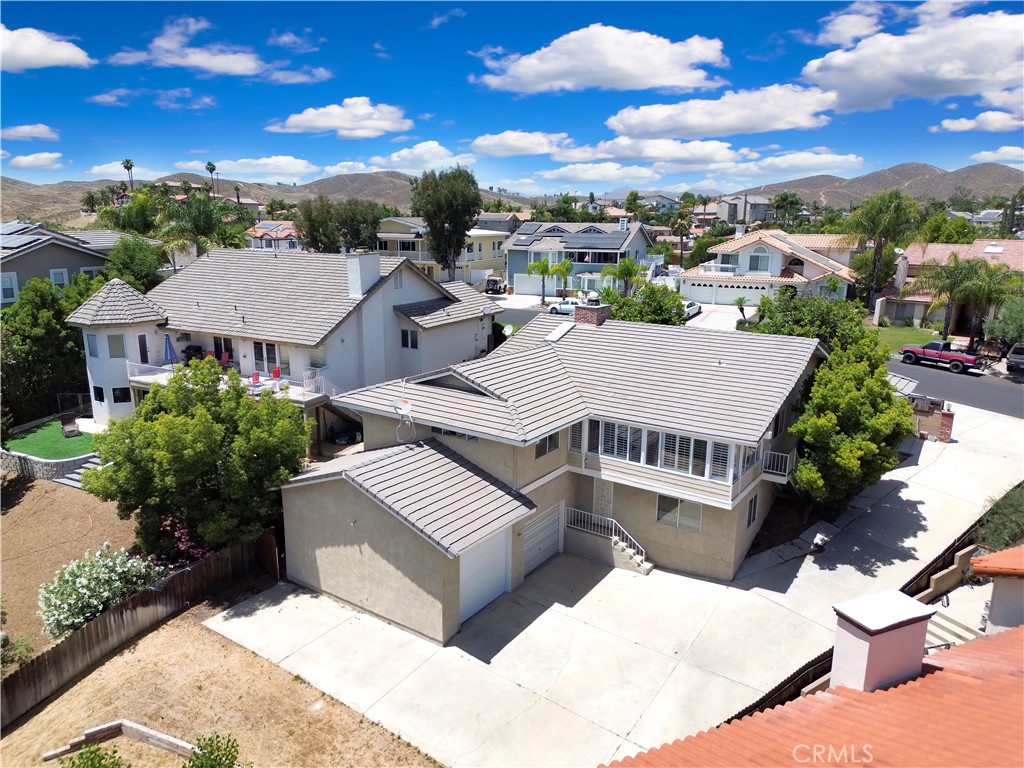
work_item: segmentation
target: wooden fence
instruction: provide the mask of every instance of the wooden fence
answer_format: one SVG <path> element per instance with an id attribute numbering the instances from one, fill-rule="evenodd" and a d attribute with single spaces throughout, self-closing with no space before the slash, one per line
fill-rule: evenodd
<path id="1" fill-rule="evenodd" d="M 4 678 L 0 691 L 0 727 L 6 726 L 55 693 L 88 669 L 139 635 L 230 584 L 236 579 L 259 570 L 257 542 L 250 542 L 227 549 L 174 573 L 156 585 L 117 604 Z"/>

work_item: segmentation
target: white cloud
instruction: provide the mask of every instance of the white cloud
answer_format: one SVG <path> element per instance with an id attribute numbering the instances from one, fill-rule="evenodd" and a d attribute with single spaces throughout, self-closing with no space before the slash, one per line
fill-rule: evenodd
<path id="1" fill-rule="evenodd" d="M 323 169 L 326 175 L 340 175 L 356 173 L 368 173 L 378 171 L 383 169 L 357 161 L 343 161 L 333 165 L 325 166 Z"/>
<path id="2" fill-rule="evenodd" d="M 460 18 L 466 16 L 466 12 L 459 8 L 454 8 L 450 11 L 443 14 L 435 14 L 428 25 L 432 29 L 436 29 L 446 23 L 453 18 Z"/>
<path id="3" fill-rule="evenodd" d="M 1004 146 L 994 151 L 984 151 L 976 153 L 970 156 L 971 159 L 979 163 L 1001 163 L 1015 166 L 1019 168 L 1024 164 L 1024 147 L 1018 146 Z"/>
<path id="4" fill-rule="evenodd" d="M 180 67 L 197 70 L 212 75 L 255 76 L 262 75 L 266 81 L 279 84 L 299 84 L 320 82 L 333 76 L 324 68 L 304 68 L 298 71 L 284 69 L 288 62 L 267 63 L 249 47 L 222 43 L 216 43 L 200 46 L 190 45 L 196 34 L 212 29 L 213 25 L 204 18 L 182 17 L 166 21 L 161 33 L 151 41 L 146 51 L 124 50 L 108 58 L 108 62 L 117 65 L 131 65 L 147 63 L 157 67 Z"/>
<path id="5" fill-rule="evenodd" d="M 101 178 L 118 179 L 125 178 L 126 173 L 119 160 L 115 160 L 107 163 L 94 166 L 84 173 L 87 175 Z M 136 165 L 133 169 L 133 175 L 136 180 L 147 179 L 153 179 L 168 175 L 168 171 L 150 169 Z"/>
<path id="6" fill-rule="evenodd" d="M 30 140 L 34 139 L 51 140 L 59 140 L 60 136 L 58 131 L 45 124 L 35 124 L 5 127 L 0 132 L 0 138 L 8 140 Z"/>
<path id="7" fill-rule="evenodd" d="M 405 134 L 401 134 L 388 140 L 392 143 L 407 143 L 413 141 L 419 141 L 420 137 L 415 135 Z"/>
<path id="8" fill-rule="evenodd" d="M 86 102 L 98 104 L 104 106 L 127 107 L 132 99 L 151 95 L 153 104 L 162 109 L 184 109 L 200 110 L 215 107 L 217 103 L 216 98 L 210 95 L 193 96 L 192 90 L 187 87 L 172 89 L 136 89 L 118 88 L 86 98 Z"/>
<path id="9" fill-rule="evenodd" d="M 205 155 L 210 153 L 210 149 L 192 149 L 187 151 L 187 154 L 203 154 Z"/>
<path id="10" fill-rule="evenodd" d="M 374 55 L 379 58 L 386 59 L 391 59 L 390 55 L 387 51 L 387 49 L 382 43 L 378 41 L 373 44 Z"/>
<path id="11" fill-rule="evenodd" d="M 473 140 L 470 146 L 476 154 L 494 157 L 504 157 L 549 154 L 572 143 L 567 133 L 528 132 L 517 130 L 507 130 L 498 134 L 484 134 Z"/>
<path id="12" fill-rule="evenodd" d="M 269 157 L 214 161 L 218 172 L 224 175 L 254 175 L 281 180 L 297 180 L 301 177 L 321 170 L 320 166 L 314 165 L 306 160 L 287 155 Z M 197 160 L 174 162 L 175 169 L 206 173 L 206 162 Z"/>
<path id="13" fill-rule="evenodd" d="M 982 97 L 978 103 L 983 106 L 989 106 L 1005 110 L 1018 115 L 1024 112 L 1024 87 L 1016 87 L 993 91 L 989 91 L 982 94 Z"/>
<path id="14" fill-rule="evenodd" d="M 127 97 L 134 97 L 139 91 L 123 88 L 117 88 L 109 91 L 85 98 L 86 102 L 98 104 L 105 106 L 116 106 L 123 107 L 128 106 Z"/>
<path id="15" fill-rule="evenodd" d="M 0 150 L 0 159 L 6 159 L 10 157 L 10 153 L 6 150 Z"/>
<path id="16" fill-rule="evenodd" d="M 749 179 L 769 176 L 775 178 L 794 178 L 813 175 L 836 174 L 859 169 L 863 164 L 863 158 L 854 154 L 841 155 L 833 153 L 824 153 L 805 150 L 782 154 L 750 162 L 740 163 L 727 170 L 731 176 Z"/>
<path id="17" fill-rule="evenodd" d="M 586 164 L 571 164 L 555 169 L 538 171 L 537 175 L 549 180 L 586 184 L 591 183 L 633 183 L 652 182 L 660 179 L 661 175 L 652 168 L 643 166 L 625 166 L 615 162 L 605 162 Z"/>
<path id="18" fill-rule="evenodd" d="M 396 170 L 414 174 L 427 170 L 452 167 L 459 165 L 465 166 L 474 163 L 475 157 L 471 154 L 455 154 L 436 141 L 425 141 L 408 148 L 397 151 L 386 156 L 374 156 L 369 159 L 369 163 L 381 169 Z"/>
<path id="19" fill-rule="evenodd" d="M 741 160 L 757 158 L 759 154 L 747 148 L 733 149 L 729 143 L 720 141 L 692 141 L 686 142 L 668 139 L 637 139 L 629 137 L 618 137 L 611 140 L 599 142 L 595 147 L 582 147 L 553 155 L 553 159 L 561 161 L 610 159 L 621 160 L 636 160 L 665 163 L 664 170 L 668 172 L 678 172 L 732 165 Z M 588 151 L 592 152 L 590 158 L 585 157 Z"/>
<path id="20" fill-rule="evenodd" d="M 277 34 L 274 30 L 266 44 L 285 48 L 296 53 L 310 53 L 318 51 L 319 47 L 308 37 L 288 31 Z"/>
<path id="21" fill-rule="evenodd" d="M 18 73 L 33 69 L 61 66 L 87 68 L 97 63 L 85 51 L 61 36 L 46 31 L 28 27 L 19 29 L 9 29 L 0 23 L 0 49 L 2 53 L 0 60 L 0 70 L 12 73 Z"/>
<path id="22" fill-rule="evenodd" d="M 50 152 L 44 152 L 26 155 L 16 156 L 10 159 L 9 164 L 12 167 L 21 169 L 44 170 L 58 170 L 64 167 L 61 161 L 62 153 Z"/>
<path id="23" fill-rule="evenodd" d="M 982 131 L 987 132 L 998 132 L 1019 131 L 1024 125 L 1024 120 L 1021 116 L 999 111 L 986 111 L 973 118 L 943 119 L 939 126 L 930 126 L 929 131 L 934 133 L 942 131 L 951 132 Z"/>
<path id="24" fill-rule="evenodd" d="M 761 89 L 746 91 L 728 91 L 717 100 L 693 99 L 675 104 L 660 104 L 625 108 L 607 120 L 606 125 L 618 134 L 639 137 L 689 138 L 713 137 L 780 130 L 817 128 L 828 124 L 829 118 L 821 113 L 835 107 L 836 93 L 793 85 L 772 85 Z"/>
<path id="25" fill-rule="evenodd" d="M 291 115 L 282 123 L 270 124 L 265 130 L 278 133 L 314 133 L 334 131 L 339 138 L 353 139 L 358 138 L 376 138 L 386 133 L 406 131 L 413 126 L 413 121 L 404 117 L 404 112 L 401 108 L 386 104 L 373 104 L 367 96 L 345 98 L 341 105 L 334 104 L 319 108 L 309 108 L 300 113 Z"/>
<path id="26" fill-rule="evenodd" d="M 940 99 L 953 96 L 970 95 L 1019 85 L 1024 64 L 1021 41 L 1024 36 L 1024 16 L 999 11 L 962 17 L 950 16 L 960 6 L 948 3 L 931 3 L 916 9 L 919 24 L 902 35 L 879 33 L 862 40 L 852 49 L 835 51 L 809 62 L 802 71 L 804 79 L 825 89 L 836 91 L 839 96 L 837 110 L 845 112 L 886 108 L 899 98 Z"/>
<path id="27" fill-rule="evenodd" d="M 526 93 L 578 91 L 590 88 L 609 90 L 660 89 L 679 92 L 718 87 L 724 82 L 695 66 L 702 63 L 720 67 L 729 65 L 720 40 L 697 36 L 678 42 L 645 32 L 626 30 L 600 24 L 594 24 L 559 37 L 547 46 L 531 54 L 507 54 L 500 48 L 487 48 L 477 53 L 491 73 L 469 78 L 496 90 Z"/>
<path id="28" fill-rule="evenodd" d="M 884 8 L 879 2 L 857 2 L 842 10 L 837 11 L 822 19 L 823 25 L 820 31 L 813 41 L 816 45 L 827 46 L 837 45 L 843 48 L 847 48 L 857 41 L 874 34 L 881 29 L 881 18 Z"/>

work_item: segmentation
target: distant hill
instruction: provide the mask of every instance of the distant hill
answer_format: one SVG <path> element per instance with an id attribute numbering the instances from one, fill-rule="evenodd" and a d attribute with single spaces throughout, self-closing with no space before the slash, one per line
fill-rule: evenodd
<path id="1" fill-rule="evenodd" d="M 989 163 L 972 165 L 955 171 L 948 171 L 922 163 L 905 163 L 850 179 L 827 175 L 821 175 L 745 189 L 739 191 L 771 197 L 786 191 L 794 192 L 808 204 L 815 201 L 838 208 L 847 208 L 875 194 L 895 187 L 921 201 L 932 197 L 944 200 L 949 198 L 957 186 L 965 186 L 978 198 L 1002 195 L 1009 198 L 1024 185 L 1024 173 L 1004 165 Z"/>
<path id="2" fill-rule="evenodd" d="M 408 214 L 411 204 L 411 176 L 391 170 L 371 173 L 346 174 L 321 179 L 301 185 L 252 183 L 222 177 L 217 182 L 217 192 L 228 197 L 233 196 L 235 184 L 240 187 L 239 194 L 264 204 L 274 197 L 290 202 L 298 202 L 322 194 L 332 199 L 341 200 L 355 197 L 390 204 Z M 100 189 L 122 179 L 107 179 L 91 181 L 69 181 L 40 185 L 0 176 L 0 219 L 8 221 L 22 215 L 41 220 L 49 220 L 79 226 L 93 219 L 80 219 L 81 197 L 87 191 Z M 190 173 L 177 173 L 152 180 L 135 179 L 137 184 L 188 180 L 195 188 L 210 179 L 206 175 Z M 529 206 L 529 199 L 507 195 L 503 197 L 519 205 Z M 499 197 L 486 189 L 480 189 L 484 201 Z"/>

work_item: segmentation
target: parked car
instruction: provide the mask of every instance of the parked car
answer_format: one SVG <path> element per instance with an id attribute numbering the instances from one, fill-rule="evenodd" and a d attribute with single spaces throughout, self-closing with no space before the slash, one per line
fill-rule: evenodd
<path id="1" fill-rule="evenodd" d="M 687 301 L 684 305 L 684 315 L 685 319 L 689 319 L 701 313 L 702 309 L 700 303 L 693 301 Z"/>
<path id="2" fill-rule="evenodd" d="M 486 280 L 484 294 L 503 294 L 507 293 L 507 284 L 504 278 L 496 277 L 491 277 Z"/>
<path id="3" fill-rule="evenodd" d="M 1024 343 L 1019 343 L 1012 346 L 1006 356 L 1006 366 L 1008 372 L 1024 371 Z"/>
<path id="4" fill-rule="evenodd" d="M 933 341 L 922 345 L 907 345 L 900 348 L 900 355 L 903 362 L 909 364 L 924 362 L 946 364 L 952 373 L 961 373 L 970 369 L 984 367 L 984 358 L 954 349 L 952 343 L 948 341 Z"/>
<path id="5" fill-rule="evenodd" d="M 577 306 L 585 305 L 585 303 L 576 297 L 562 298 L 558 303 L 551 306 L 549 310 L 549 314 L 556 314 L 573 315 Z"/>

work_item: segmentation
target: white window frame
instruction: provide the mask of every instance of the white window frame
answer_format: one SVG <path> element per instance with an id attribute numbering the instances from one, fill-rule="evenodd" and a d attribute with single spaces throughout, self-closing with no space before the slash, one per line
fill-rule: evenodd
<path id="1" fill-rule="evenodd" d="M 86 334 L 86 343 L 88 356 L 94 358 L 99 358 L 98 345 L 98 338 L 96 334 Z"/>
<path id="2" fill-rule="evenodd" d="M 54 286 L 65 287 L 69 284 L 69 274 L 67 268 L 62 268 L 58 269 L 49 269 L 49 279 Z M 63 277 L 62 282 L 58 282 L 55 278 L 55 276 Z"/>
<path id="3" fill-rule="evenodd" d="M 124 334 L 107 334 L 108 348 L 108 355 L 110 359 L 127 359 L 127 349 Z M 120 349 L 121 354 L 116 354 L 112 342 L 116 339 L 120 339 L 121 351 Z"/>
<path id="4" fill-rule="evenodd" d="M 670 526 L 688 532 L 701 534 L 703 506 L 699 503 L 668 496 L 658 493 L 655 510 L 657 523 Z M 675 502 L 675 512 L 662 512 L 663 500 Z M 692 515 L 684 516 L 681 512 L 683 505 L 688 505 L 687 510 L 692 511 L 696 506 L 696 518 Z"/>
<path id="5" fill-rule="evenodd" d="M 403 279 L 403 270 L 399 267 L 394 274 L 393 285 L 396 290 L 402 290 L 404 286 Z"/>
<path id="6" fill-rule="evenodd" d="M 755 493 L 748 501 L 747 522 L 747 527 L 750 528 L 757 519 L 757 510 L 758 494 Z"/>
<path id="7" fill-rule="evenodd" d="M 18 299 L 19 289 L 17 274 L 13 272 L 5 272 L 0 275 L 0 296 L 5 301 L 15 301 Z M 5 295 L 8 290 L 13 294 L 9 298 Z"/>
<path id="8" fill-rule="evenodd" d="M 267 375 L 271 375 L 274 368 L 278 368 L 282 376 L 290 376 L 290 365 L 286 348 L 279 344 L 272 342 L 253 341 L 253 360 L 254 370 Z M 262 358 L 263 368 L 259 368 L 258 359 Z M 274 360 L 270 360 L 272 351 Z M 256 355 L 258 349 L 260 354 Z"/>
<path id="9" fill-rule="evenodd" d="M 748 272 L 764 273 L 770 271 L 771 257 L 770 253 L 766 247 L 758 245 L 750 253 L 748 257 Z M 757 268 L 754 265 L 754 261 L 756 257 L 758 264 Z"/>
<path id="10" fill-rule="evenodd" d="M 80 274 L 84 274 L 91 278 L 94 278 L 101 275 L 104 271 L 104 267 L 88 266 L 80 268 Z"/>

